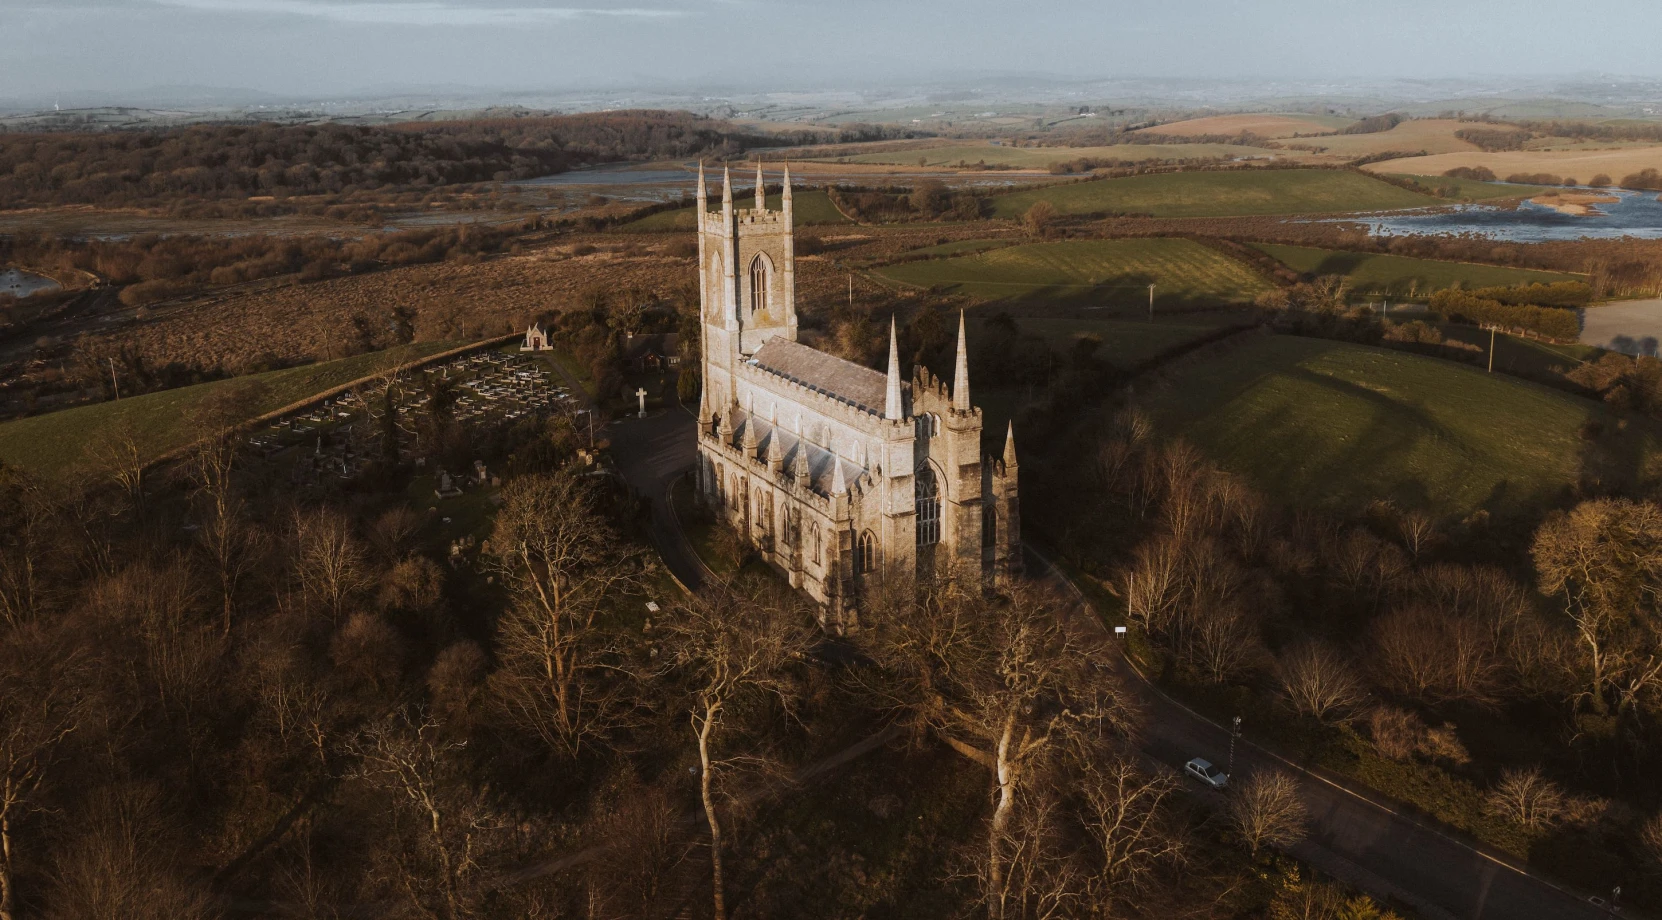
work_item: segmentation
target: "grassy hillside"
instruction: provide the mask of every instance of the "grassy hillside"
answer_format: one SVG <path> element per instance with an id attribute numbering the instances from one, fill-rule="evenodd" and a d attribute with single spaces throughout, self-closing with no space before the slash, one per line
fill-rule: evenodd
<path id="1" fill-rule="evenodd" d="M 993 198 L 996 216 L 1018 218 L 1039 200 L 1049 201 L 1060 214 L 1144 213 L 1159 217 L 1190 217 L 1287 215 L 1399 209 L 1436 205 L 1439 201 L 1348 170 L 1267 170 L 1188 172 L 1099 180 L 1010 193 Z"/>
<path id="2" fill-rule="evenodd" d="M 1438 289 L 1461 286 L 1469 288 L 1536 283 L 1584 280 L 1582 276 L 1565 273 L 1519 269 L 1468 263 L 1431 260 L 1381 254 L 1348 252 L 1278 244 L 1252 244 L 1297 272 L 1315 275 L 1341 275 L 1348 279 L 1356 293 L 1405 297 L 1412 292 L 1422 295 Z"/>
<path id="3" fill-rule="evenodd" d="M 1147 284 L 1156 283 L 1156 307 L 1189 307 L 1248 302 L 1270 285 L 1245 264 L 1195 242 L 1178 239 L 1127 239 L 1123 240 L 1074 240 L 1013 246 L 954 258 L 904 263 L 877 269 L 877 273 L 892 280 L 924 287 L 942 286 L 986 299 L 1077 300 L 1100 304 L 1147 304 Z"/>
<path id="4" fill-rule="evenodd" d="M 189 419 L 208 398 L 229 388 L 258 384 L 258 398 L 250 400 L 251 418 L 351 381 L 462 344 L 446 342 L 414 344 L 327 362 L 218 381 L 69 409 L 0 424 L 0 462 L 49 477 L 64 476 L 91 462 L 90 451 L 114 430 L 130 429 L 145 455 L 155 457 L 191 442 L 193 435 Z"/>
<path id="5" fill-rule="evenodd" d="M 1103 343 L 1094 355 L 1117 369 L 1128 370 L 1173 349 L 1218 331 L 1218 326 L 1197 322 L 1148 322 L 1139 320 L 1052 318 L 1023 317 L 1018 321 L 1021 331 L 1042 337 L 1054 350 L 1066 354 L 1077 340 L 1087 335 L 1095 335 Z"/>
<path id="6" fill-rule="evenodd" d="M 1149 394 L 1149 406 L 1166 429 L 1190 439 L 1224 466 L 1287 502 L 1354 510 L 1380 498 L 1446 515 L 1464 515 L 1482 507 L 1500 514 L 1563 497 L 1577 477 L 1579 456 L 1588 445 L 1577 436 L 1582 423 L 1606 413 L 1598 404 L 1532 384 L 1425 357 L 1322 340 L 1263 335 L 1177 371 L 1169 386 Z"/>
<path id="7" fill-rule="evenodd" d="M 802 189 L 793 191 L 793 214 L 795 225 L 807 225 L 850 223 L 831 202 L 826 192 L 821 189 Z M 695 229 L 693 208 L 688 207 L 656 213 L 624 225 L 620 229 L 627 231 L 654 232 L 683 231 L 690 233 Z M 740 208 L 753 206 L 754 193 L 747 195 L 735 196 L 735 206 Z M 768 207 L 778 209 L 782 204 L 778 194 L 768 196 Z"/>

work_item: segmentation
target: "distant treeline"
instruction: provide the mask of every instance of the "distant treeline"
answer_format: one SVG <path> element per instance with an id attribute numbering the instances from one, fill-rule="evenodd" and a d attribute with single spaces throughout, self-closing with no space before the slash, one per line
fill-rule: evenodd
<path id="1" fill-rule="evenodd" d="M 1404 116 L 1397 113 L 1387 113 L 1363 119 L 1337 132 L 1342 135 L 1353 135 L 1379 133 L 1393 129 L 1405 120 Z"/>
<path id="2" fill-rule="evenodd" d="M 305 125 L 207 126 L 98 133 L 0 134 L 0 207 L 15 208 L 56 205 L 149 206 L 180 200 L 234 200 L 265 197 L 328 196 L 530 178 L 595 163 L 640 159 L 736 156 L 753 147 L 794 143 L 809 134 L 781 137 L 682 112 L 626 111 L 533 118 L 475 120 L 383 126 Z"/>
<path id="3" fill-rule="evenodd" d="M 0 263 L 23 264 L 48 269 L 77 269 L 95 273 L 112 284 L 122 286 L 121 301 L 135 307 L 213 287 L 220 287 L 294 273 L 306 281 L 394 266 L 474 258 L 499 250 L 515 231 L 472 224 L 367 235 L 357 239 L 253 235 L 234 237 L 163 236 L 154 234 L 111 240 L 77 240 L 43 237 L 0 238 Z"/>

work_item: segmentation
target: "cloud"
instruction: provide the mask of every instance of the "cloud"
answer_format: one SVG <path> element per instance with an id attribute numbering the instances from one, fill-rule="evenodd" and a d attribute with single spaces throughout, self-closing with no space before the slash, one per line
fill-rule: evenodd
<path id="1" fill-rule="evenodd" d="M 532 25 L 588 18 L 653 19 L 680 17 L 687 14 L 682 10 L 644 7 L 566 6 L 525 5 L 512 2 L 488 2 L 477 4 L 446 0 L 286 0 L 150 0 L 157 5 L 207 12 L 296 16 L 345 23 L 432 26 L 497 26 Z"/>

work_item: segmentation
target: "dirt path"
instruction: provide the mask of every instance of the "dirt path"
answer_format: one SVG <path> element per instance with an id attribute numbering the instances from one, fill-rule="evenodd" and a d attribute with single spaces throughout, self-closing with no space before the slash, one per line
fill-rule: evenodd
<path id="1" fill-rule="evenodd" d="M 1658 341 L 1662 341 L 1662 298 L 1618 302 L 1590 307 L 1583 311 L 1583 327 L 1580 339 L 1582 343 L 1631 354 L 1656 353 Z"/>

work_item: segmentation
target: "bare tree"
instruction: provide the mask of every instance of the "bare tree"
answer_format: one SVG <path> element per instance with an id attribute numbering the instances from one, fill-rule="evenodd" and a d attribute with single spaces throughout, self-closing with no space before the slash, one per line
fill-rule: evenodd
<path id="1" fill-rule="evenodd" d="M 461 744 L 442 741 L 440 726 L 428 719 L 397 715 L 372 725 L 351 748 L 360 761 L 359 776 L 389 796 L 391 828 L 383 855 L 391 882 L 417 909 L 442 920 L 454 920 L 481 915 L 486 876 L 482 858 L 499 823 L 482 796 L 473 790 L 454 762 Z"/>
<path id="2" fill-rule="evenodd" d="M 0 621 L 14 628 L 32 620 L 46 600 L 46 572 L 50 567 L 60 525 L 58 509 L 42 484 L 9 468 L 0 468 L 0 519 L 7 523 L 0 531 Z"/>
<path id="3" fill-rule="evenodd" d="M 597 920 L 620 920 L 651 915 L 654 908 L 661 908 L 672 893 L 675 877 L 692 855 L 682 825 L 682 814 L 674 799 L 658 786 L 631 789 L 605 812 L 594 829 L 602 851 L 588 866 L 589 916 Z"/>
<path id="4" fill-rule="evenodd" d="M 148 459 L 142 450 L 130 421 L 124 418 L 93 446 L 93 464 L 126 494 L 129 507 L 135 510 L 143 508 L 144 490 Z"/>
<path id="5" fill-rule="evenodd" d="M 1309 813 L 1299 797 L 1297 781 L 1289 774 L 1273 770 L 1256 772 L 1231 790 L 1226 805 L 1226 816 L 1230 826 L 1247 845 L 1254 858 L 1263 847 L 1285 848 L 1299 841 L 1305 833 Z"/>
<path id="6" fill-rule="evenodd" d="M 331 509 L 296 512 L 294 519 L 295 547 L 294 568 L 302 589 L 306 595 L 324 604 L 335 622 L 339 622 L 349 600 L 370 583 L 365 551 L 352 530 L 351 522 L 343 515 Z"/>
<path id="7" fill-rule="evenodd" d="M 545 742 L 575 757 L 584 744 L 617 727 L 617 721 L 631 707 L 629 682 L 619 679 L 624 651 L 619 630 L 605 628 L 600 619 L 640 583 L 647 565 L 640 552 L 619 539 L 609 522 L 598 513 L 590 486 L 573 475 L 563 474 L 519 476 L 506 487 L 491 542 L 490 569 L 499 574 L 511 595 L 511 605 L 503 619 L 499 643 L 503 666 L 494 680 L 497 696 L 515 720 L 538 734 Z"/>
<path id="8" fill-rule="evenodd" d="M 79 665 L 74 661 L 66 661 L 36 641 L 14 632 L 0 648 L 0 737 L 0 920 L 15 920 L 17 907 L 16 862 L 20 844 L 16 834 L 20 821 L 41 807 L 41 793 L 51 777 L 63 742 L 76 730 L 85 712 L 70 674 Z"/>
<path id="9" fill-rule="evenodd" d="M 1295 709 L 1323 721 L 1351 710 L 1365 700 L 1365 693 L 1356 675 L 1356 667 L 1327 645 L 1313 640 L 1294 647 L 1282 657 L 1277 668 L 1277 676 L 1283 693 Z"/>
<path id="10" fill-rule="evenodd" d="M 1652 503 L 1598 498 L 1549 516 L 1537 532 L 1532 551 L 1542 593 L 1560 598 L 1582 648 L 1586 676 L 1583 694 L 1597 713 L 1606 711 L 1612 696 L 1622 710 L 1662 682 L 1662 653 L 1652 623 L 1658 610 L 1658 585 L 1662 585 L 1662 508 Z"/>
<path id="11" fill-rule="evenodd" d="M 1024 215 L 1023 221 L 1029 235 L 1041 239 L 1047 237 L 1050 233 L 1056 217 L 1056 210 L 1050 202 L 1045 200 L 1040 200 L 1030 207 Z"/>
<path id="12" fill-rule="evenodd" d="M 1537 828 L 1556 821 L 1563 814 L 1566 803 L 1564 794 L 1556 784 L 1544 777 L 1539 768 L 1505 770 L 1499 782 L 1486 795 L 1485 802 L 1491 813 L 1528 828 Z"/>
<path id="13" fill-rule="evenodd" d="M 734 750 L 724 748 L 738 733 L 726 730 L 745 706 L 770 703 L 790 712 L 794 706 L 796 686 L 787 668 L 809 650 L 808 614 L 793 597 L 776 591 L 760 599 L 752 595 L 760 589 L 717 585 L 682 605 L 664 621 L 669 666 L 686 690 L 686 706 L 699 757 L 700 796 L 709 831 L 714 917 L 723 920 L 727 915 L 723 861 L 724 831 L 718 802 L 725 796 L 723 785 L 729 774 L 765 764 L 761 749 L 753 745 Z"/>
<path id="14" fill-rule="evenodd" d="M 1128 903 L 1150 886 L 1154 872 L 1163 865 L 1178 865 L 1185 857 L 1183 836 L 1163 812 L 1164 802 L 1178 790 L 1176 780 L 1168 773 L 1147 773 L 1129 756 L 1111 756 L 1089 761 L 1076 785 L 1082 801 L 1080 819 L 1089 841 L 1088 901 L 1100 905 L 1116 902 Z"/>
<path id="15" fill-rule="evenodd" d="M 1437 523 L 1428 515 L 1417 510 L 1409 510 L 1399 515 L 1396 522 L 1398 534 L 1411 559 L 1418 561 L 1420 557 L 1438 538 Z"/>
<path id="16" fill-rule="evenodd" d="M 1388 613 L 1375 622 L 1372 633 L 1377 653 L 1376 659 L 1385 682 L 1395 690 L 1419 700 L 1429 702 L 1453 700 L 1483 701 L 1490 698 L 1497 669 L 1492 633 L 1479 623 L 1453 612 L 1435 609 L 1423 604 L 1411 604 Z"/>
<path id="17" fill-rule="evenodd" d="M 219 583 L 222 631 L 228 635 L 232 627 L 237 591 L 244 578 L 256 568 L 263 543 L 262 535 L 247 518 L 245 503 L 237 490 L 233 476 L 238 446 L 231 438 L 213 437 L 200 441 L 190 455 L 188 470 L 201 515 L 196 540 L 212 567 Z"/>
<path id="18" fill-rule="evenodd" d="M 1091 645 L 1069 631 L 1061 601 L 1037 585 L 1018 586 L 1001 599 L 983 599 L 979 584 L 945 581 L 923 586 L 917 595 L 897 591 L 880 602 L 871 650 L 885 665 L 890 681 L 883 692 L 954 750 L 988 769 L 992 777 L 993 812 L 990 819 L 981 885 L 990 916 L 1001 919 L 1012 902 L 1022 896 L 1009 875 L 1013 824 L 1030 787 L 1057 758 L 1106 730 L 1123 737 L 1131 732 L 1134 715 L 1121 687 L 1106 674 L 1089 667 Z"/>
<path id="19" fill-rule="evenodd" d="M 1263 653 L 1257 623 L 1243 608 L 1233 602 L 1215 605 L 1197 604 L 1187 619 L 1188 624 L 1182 649 L 1184 656 L 1214 683 L 1224 683 L 1245 671 L 1255 663 Z"/>

